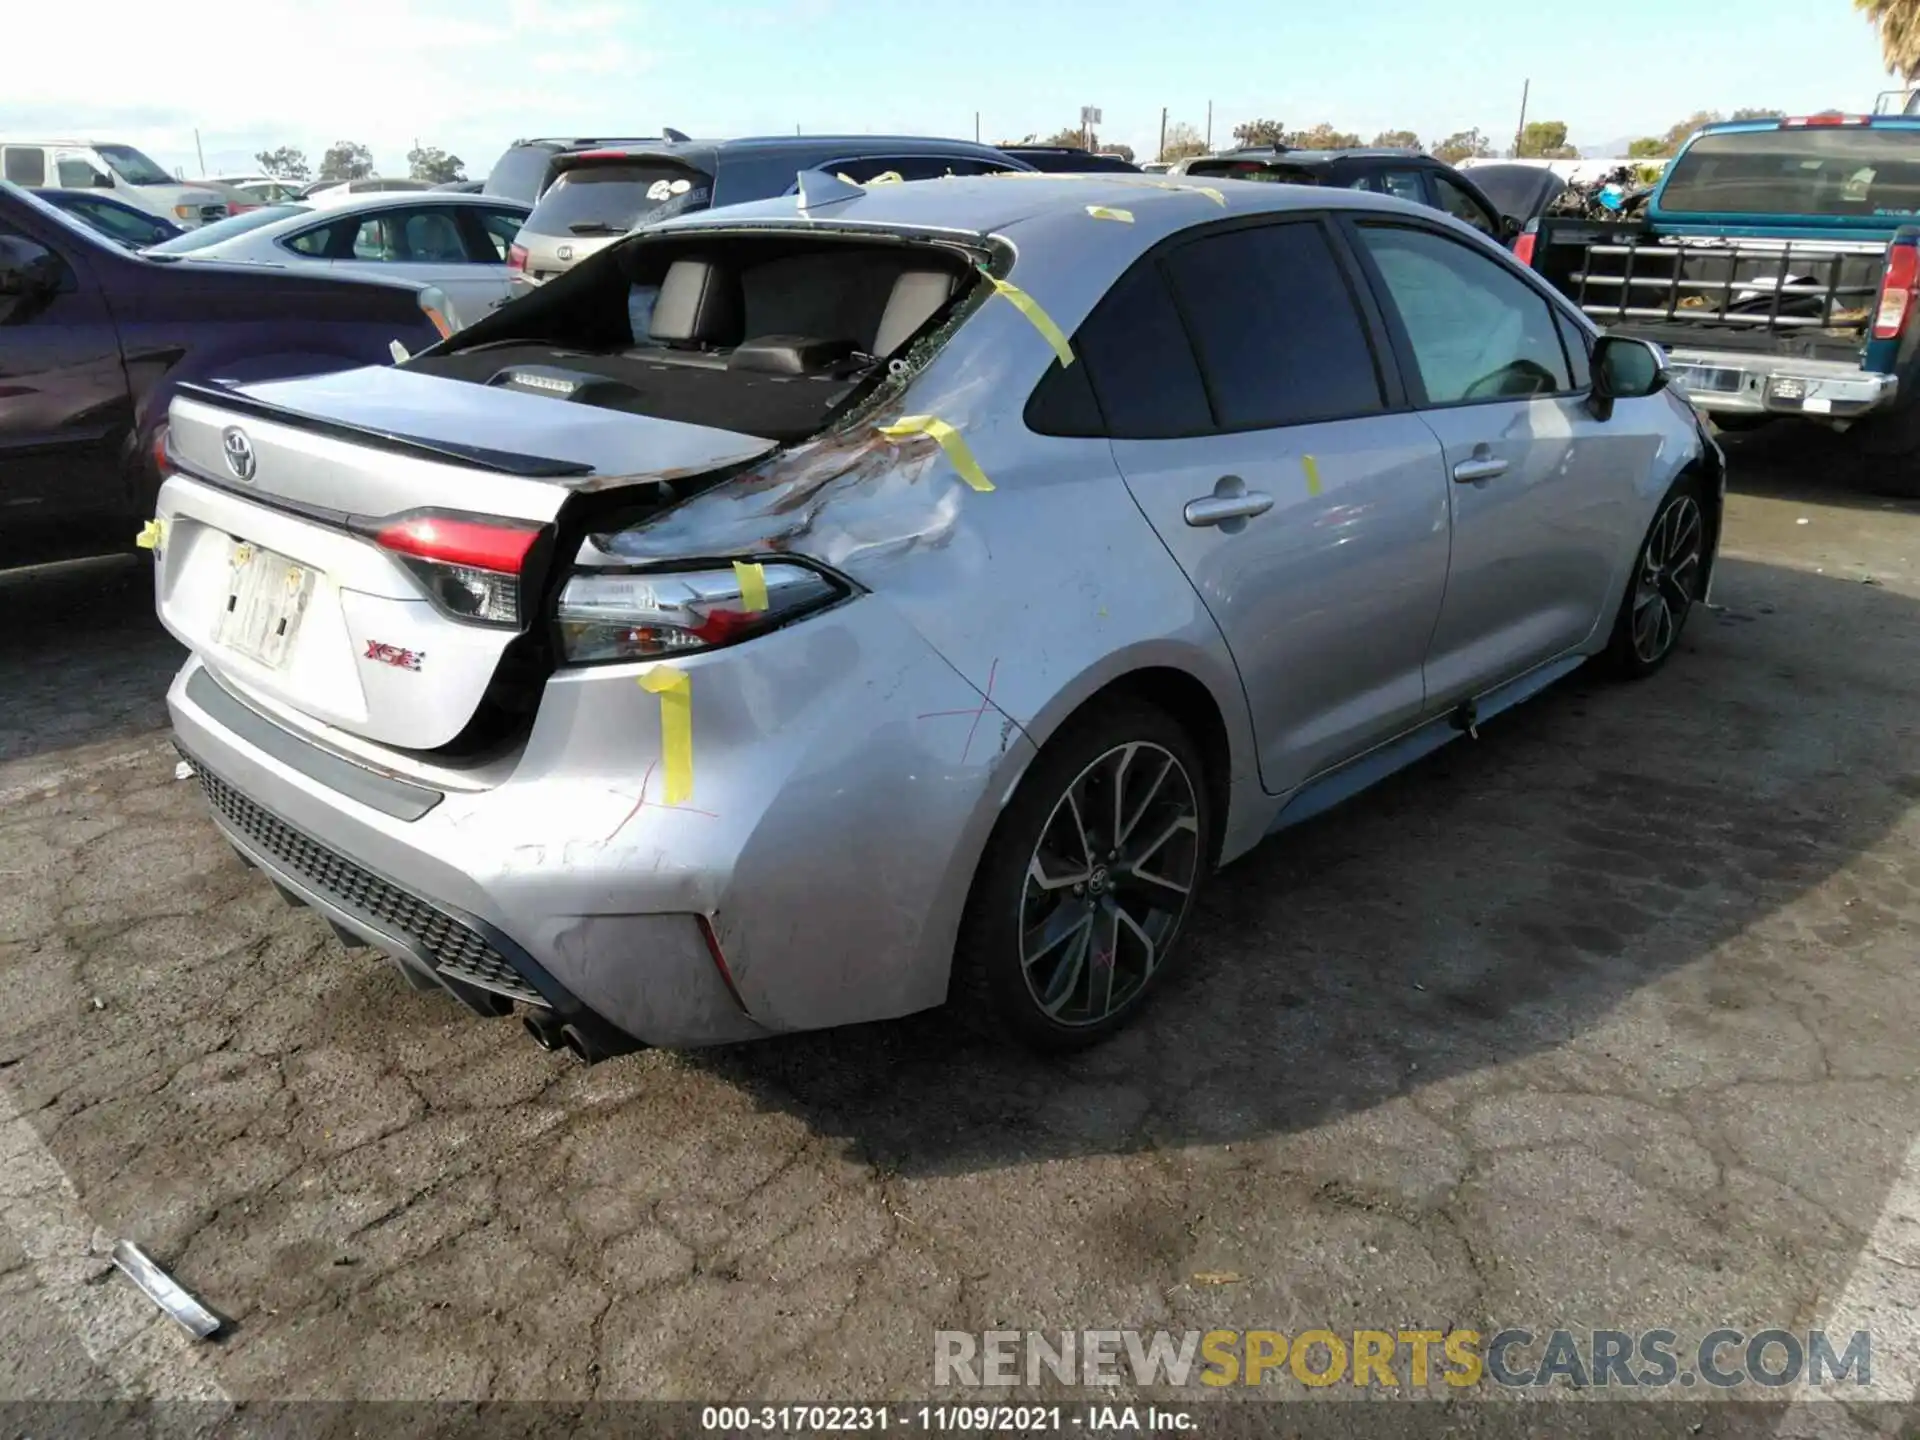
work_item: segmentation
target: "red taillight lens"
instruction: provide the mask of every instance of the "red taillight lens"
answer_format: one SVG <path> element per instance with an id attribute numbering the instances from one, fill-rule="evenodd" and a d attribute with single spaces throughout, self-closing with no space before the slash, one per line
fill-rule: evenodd
<path id="1" fill-rule="evenodd" d="M 1516 238 L 1513 245 L 1513 253 L 1518 261 L 1523 265 L 1531 268 L 1533 264 L 1537 235 L 1534 231 L 1526 231 Z"/>
<path id="2" fill-rule="evenodd" d="M 519 626 L 521 616 L 519 580 L 529 553 L 540 534 L 539 527 L 522 523 L 419 513 L 386 522 L 372 533 L 376 543 L 397 555 L 426 587 L 436 606 L 453 618 L 492 625 Z"/>
<path id="3" fill-rule="evenodd" d="M 528 258 L 528 251 L 525 247 L 518 244 L 510 244 L 507 256 L 507 268 L 513 272 L 524 272 Z"/>
<path id="4" fill-rule="evenodd" d="M 1895 243 L 1889 249 L 1877 308 L 1871 334 L 1875 340 L 1897 339 L 1901 336 L 1912 312 L 1916 282 L 1920 282 L 1920 247 L 1912 243 Z"/>
<path id="5" fill-rule="evenodd" d="M 518 576 L 539 528 L 508 523 L 438 516 L 414 516 L 384 526 L 374 537 L 383 548 L 420 558 Z"/>
<path id="6" fill-rule="evenodd" d="M 171 473 L 168 424 L 164 421 L 157 427 L 152 440 L 150 454 L 156 473 L 163 478 Z"/>

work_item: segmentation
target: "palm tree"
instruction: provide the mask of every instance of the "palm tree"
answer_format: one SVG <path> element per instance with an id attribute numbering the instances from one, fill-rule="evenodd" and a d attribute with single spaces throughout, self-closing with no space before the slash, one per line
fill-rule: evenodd
<path id="1" fill-rule="evenodd" d="M 1879 32 L 1884 57 L 1889 68 L 1911 84 L 1920 74 L 1920 0 L 1854 0 L 1855 8 L 1866 16 Z"/>

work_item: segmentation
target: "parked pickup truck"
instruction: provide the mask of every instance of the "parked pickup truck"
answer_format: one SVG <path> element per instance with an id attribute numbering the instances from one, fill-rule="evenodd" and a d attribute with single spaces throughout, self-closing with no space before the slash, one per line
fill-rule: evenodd
<path id="1" fill-rule="evenodd" d="M 1920 325 L 1912 316 L 1920 274 L 1920 116 L 1824 116 L 1717 123 L 1697 132 L 1672 162 L 1640 220 L 1616 223 L 1544 218 L 1520 238 L 1515 252 L 1608 330 L 1657 343 L 1668 351 L 1673 382 L 1724 428 L 1739 428 L 1784 415 L 1801 416 L 1845 432 L 1869 456 L 1873 483 L 1891 493 L 1920 497 Z"/>
<path id="2" fill-rule="evenodd" d="M 446 332 L 432 319 L 436 292 L 382 282 L 310 276 L 263 267 L 180 263 L 133 253 L 18 187 L 0 181 L 0 567 L 129 550 L 159 486 L 152 451 L 175 390 L 183 380 L 217 384 L 295 377 L 390 361 L 395 340 L 412 352 L 434 343 Z"/>

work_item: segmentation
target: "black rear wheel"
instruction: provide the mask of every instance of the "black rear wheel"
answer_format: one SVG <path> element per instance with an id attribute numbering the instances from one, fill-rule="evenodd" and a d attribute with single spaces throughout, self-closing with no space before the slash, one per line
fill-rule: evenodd
<path id="1" fill-rule="evenodd" d="M 1124 699 L 1105 711 L 1071 721 L 1045 748 L 999 821 L 975 879 L 956 957 L 956 1001 L 999 1032 L 1037 1049 L 1066 1050 L 1092 1043 L 1122 1026 L 1166 980 L 1185 919 L 1210 865 L 1210 816 L 1200 755 L 1182 728 L 1161 710 Z"/>

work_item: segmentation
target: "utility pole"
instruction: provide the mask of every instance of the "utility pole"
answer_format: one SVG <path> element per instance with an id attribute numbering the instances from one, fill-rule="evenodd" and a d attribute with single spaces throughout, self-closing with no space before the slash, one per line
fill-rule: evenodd
<path id="1" fill-rule="evenodd" d="M 1159 147 L 1156 156 L 1156 161 L 1164 161 L 1165 144 L 1168 115 L 1167 107 L 1163 107 L 1160 122 Z"/>
<path id="2" fill-rule="evenodd" d="M 1526 114 L 1530 89 L 1530 79 L 1524 80 L 1519 122 L 1516 132 L 1513 153 L 1514 158 L 1519 158 L 1526 121 Z"/>
<path id="3" fill-rule="evenodd" d="M 1211 152 L 1211 142 L 1213 111 L 1213 103 L 1210 99 L 1207 104 L 1207 112 L 1205 140 L 1208 151 Z"/>
<path id="4" fill-rule="evenodd" d="M 976 110 L 974 113 L 974 137 L 976 144 L 980 141 L 981 130 L 980 125 L 980 112 Z"/>
<path id="5" fill-rule="evenodd" d="M 194 131 L 196 147 L 196 152 L 199 162 L 199 175 L 203 177 L 206 175 L 206 166 L 199 132 L 196 126 Z"/>

